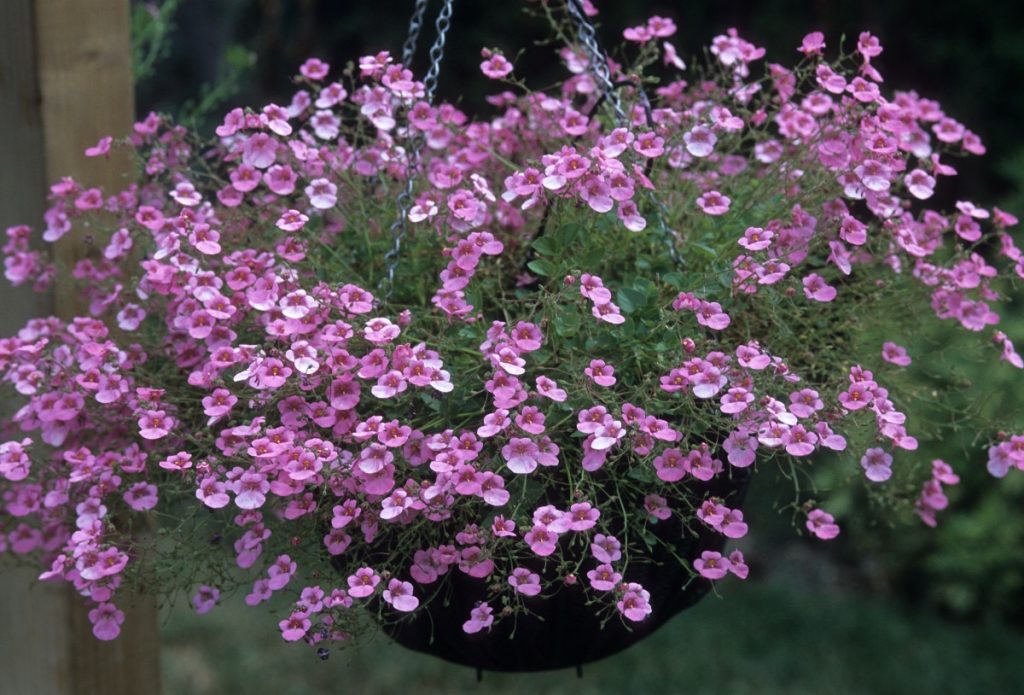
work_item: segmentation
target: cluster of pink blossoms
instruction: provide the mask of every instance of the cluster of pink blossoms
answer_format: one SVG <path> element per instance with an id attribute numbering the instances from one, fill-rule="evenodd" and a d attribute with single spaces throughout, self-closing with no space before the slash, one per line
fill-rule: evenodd
<path id="1" fill-rule="evenodd" d="M 108 233 L 97 252 L 69 270 L 81 284 L 90 317 L 36 319 L 0 344 L 0 376 L 25 402 L 4 427 L 0 453 L 0 550 L 41 559 L 44 580 L 67 580 L 89 603 L 96 637 L 114 639 L 125 616 L 113 601 L 135 565 L 146 561 L 121 519 L 186 503 L 204 506 L 229 541 L 227 555 L 242 579 L 217 587 L 213 570 L 193 592 L 193 606 L 203 614 L 240 584 L 254 606 L 281 592 L 294 600 L 279 628 L 286 641 L 347 640 L 352 607 L 365 606 L 388 621 L 419 610 L 450 571 L 478 580 L 490 594 L 463 619 L 467 634 L 488 630 L 495 621 L 548 600 L 558 587 L 584 591 L 596 611 L 640 622 L 652 613 L 651 595 L 630 573 L 645 557 L 644 531 L 677 522 L 694 535 L 708 531 L 718 545 L 696 551 L 686 567 L 696 581 L 748 576 L 743 552 L 724 545 L 747 534 L 743 513 L 707 486 L 777 458 L 805 466 L 824 450 L 844 452 L 847 429 L 869 430 L 875 445 L 857 454 L 871 485 L 893 476 L 895 451 L 917 449 L 903 413 L 865 364 L 911 365 L 906 349 L 887 340 L 880 355 L 848 355 L 823 378 L 791 367 L 794 357 L 779 353 L 759 302 L 841 306 L 848 293 L 901 277 L 928 288 L 933 314 L 978 332 L 996 325 L 1000 278 L 1024 273 L 1024 255 L 1011 238 L 1014 216 L 960 201 L 953 216 L 922 208 L 940 177 L 957 173 L 939 154 L 984 152 L 978 137 L 916 93 L 883 97 L 872 61 L 883 49 L 869 33 L 858 38 L 854 76 L 821 60 L 825 37 L 810 33 L 799 49 L 814 63 L 799 73 L 771 63 L 768 82 L 749 78 L 764 51 L 731 32 L 715 38 L 710 52 L 726 71 L 726 83 L 689 85 L 675 74 L 686 66 L 666 40 L 659 53 L 671 74 L 650 105 L 627 87 L 624 121 L 597 110 L 599 91 L 584 51 L 561 51 L 570 75 L 559 94 L 493 95 L 496 118 L 473 121 L 455 106 L 428 102 L 423 84 L 386 52 L 360 58 L 358 79 L 332 81 L 330 65 L 312 58 L 300 67 L 301 86 L 288 104 L 229 111 L 209 149 L 155 113 L 137 123 L 126 143 L 142 161 L 143 181 L 111 194 L 66 178 L 52 187 L 42 238 L 53 242 L 100 218 Z M 525 250 L 550 218 L 595 227 L 583 252 L 614 238 L 631 264 L 605 253 L 599 261 L 567 248 L 549 282 L 532 291 Z M 10 282 L 46 287 L 56 272 L 30 244 L 30 227 L 8 228 L 4 265 Z M 416 175 L 406 242 L 424 274 L 384 260 L 393 243 L 378 223 L 396 213 L 393 193 Z M 697 242 L 723 292 L 686 280 L 663 249 L 687 256 L 689 239 L 669 227 L 710 231 Z M 936 460 L 915 504 L 928 525 L 949 504 L 941 486 L 958 482 L 950 466 Z M 989 449 L 989 469 L 995 477 L 1024 466 L 1024 435 L 1009 435 Z M 754 226 L 735 219 L 756 178 L 779 199 Z M 676 32 L 672 21 L 657 16 L 623 34 L 643 45 Z M 807 506 L 806 531 L 825 541 L 840 534 L 833 515 Z M 486 51 L 481 71 L 502 79 L 514 68 L 502 54 Z M 1024 367 L 1006 333 L 992 332 L 1003 361 Z M 608 65 L 619 83 L 647 67 Z M 662 263 L 645 285 L 632 281 L 637 269 Z M 660 356 L 640 364 L 638 353 L 657 340 Z M 113 143 L 106 137 L 86 154 L 102 157 Z M 380 279 L 395 270 L 392 302 Z"/>

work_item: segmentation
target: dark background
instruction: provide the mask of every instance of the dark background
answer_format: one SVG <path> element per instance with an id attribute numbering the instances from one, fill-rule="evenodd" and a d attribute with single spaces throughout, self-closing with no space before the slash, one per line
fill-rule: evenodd
<path id="1" fill-rule="evenodd" d="M 608 47 L 619 44 L 622 28 L 641 23 L 653 13 L 673 18 L 680 31 L 671 39 L 690 64 L 714 36 L 736 26 L 741 36 L 768 50 L 766 62 L 794 63 L 799 56 L 794 49 L 808 31 L 823 30 L 832 56 L 844 34 L 849 49 L 860 31 L 868 30 L 880 37 L 885 51 L 876 61 L 889 89 L 913 89 L 940 102 L 947 113 L 980 134 L 990 153 L 984 160 L 969 159 L 955 184 L 958 197 L 976 199 L 1017 197 L 1017 170 L 1024 168 L 1024 142 L 1019 134 L 1024 114 L 1024 2 L 1009 0 L 966 2 L 779 0 L 683 2 L 598 0 L 601 39 Z M 248 51 L 256 60 L 239 81 L 239 91 L 226 105 L 286 101 L 292 91 L 289 78 L 305 58 L 317 55 L 337 69 L 360 56 L 386 49 L 399 53 L 413 0 L 181 0 L 167 52 L 157 71 L 138 86 L 138 103 L 141 114 L 152 108 L 173 112 L 203 86 L 220 80 L 228 69 L 229 49 Z M 497 86 L 479 74 L 480 47 L 498 47 L 511 57 L 524 48 L 515 73 L 528 76 L 535 87 L 557 81 L 562 69 L 552 60 L 553 48 L 532 45 L 547 34 L 542 22 L 522 10 L 538 3 L 457 0 L 438 92 L 442 99 L 458 102 L 471 112 L 484 106 L 483 97 Z M 424 29 L 414 67 L 423 73 L 426 50 L 433 38 L 432 26 Z M 427 16 L 437 11 L 439 0 L 429 3 Z"/>

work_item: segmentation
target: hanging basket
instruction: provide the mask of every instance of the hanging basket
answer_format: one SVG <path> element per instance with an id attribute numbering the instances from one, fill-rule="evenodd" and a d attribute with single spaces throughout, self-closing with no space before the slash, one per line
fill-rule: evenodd
<path id="1" fill-rule="evenodd" d="M 644 621 L 627 625 L 617 614 L 606 620 L 590 606 L 582 582 L 563 584 L 554 597 L 524 601 L 531 614 L 512 616 L 496 622 L 491 629 L 468 635 L 462 625 L 476 604 L 488 598 L 488 581 L 470 577 L 454 568 L 446 574 L 436 598 L 411 617 L 382 625 L 383 631 L 404 647 L 478 670 L 513 672 L 531 672 L 576 667 L 616 654 L 643 639 L 680 612 L 698 603 L 711 589 L 712 581 L 694 576 L 689 566 L 705 551 L 722 551 L 727 538 L 702 524 L 696 533 L 686 531 L 677 516 L 649 527 L 660 543 L 653 548 L 649 559 L 629 565 L 623 581 L 640 583 L 651 593 L 652 614 Z M 680 495 L 678 507 L 698 506 L 703 500 L 713 496 L 736 508 L 742 505 L 751 477 L 750 468 L 729 468 L 709 483 L 691 482 Z M 546 579 L 556 579 L 539 558 L 530 569 Z"/>

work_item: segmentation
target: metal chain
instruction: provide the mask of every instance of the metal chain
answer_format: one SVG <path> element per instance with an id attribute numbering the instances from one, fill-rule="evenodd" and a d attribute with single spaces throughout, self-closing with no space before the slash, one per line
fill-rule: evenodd
<path id="1" fill-rule="evenodd" d="M 413 59 L 422 25 L 423 16 L 427 5 L 428 0 L 416 0 L 414 12 L 410 19 L 406 41 L 403 45 L 402 61 L 405 66 L 410 68 L 412 59 Z"/>
<path id="2" fill-rule="evenodd" d="M 421 151 L 424 145 L 423 136 L 418 136 L 409 142 L 406 160 L 406 176 L 405 185 L 397 197 L 398 215 L 389 230 L 392 236 L 392 247 L 385 255 L 386 276 L 380 284 L 383 294 L 382 303 L 389 300 L 394 290 L 394 279 L 400 256 L 402 242 L 407 232 L 407 219 L 410 210 L 414 185 L 417 177 Z M 432 103 L 438 80 L 447 35 L 450 25 L 454 0 L 444 0 L 435 23 L 437 34 L 434 42 L 429 51 L 430 64 L 423 82 L 426 102 Z M 427 0 L 417 0 L 416 9 L 410 22 L 410 34 L 403 49 L 403 56 L 406 67 L 410 64 L 422 22 L 423 13 Z"/>
<path id="3" fill-rule="evenodd" d="M 581 0 L 566 0 L 566 6 L 569 14 L 576 28 L 579 40 L 587 53 L 590 70 L 597 81 L 599 87 L 607 98 L 611 101 L 615 112 L 616 123 L 620 125 L 626 122 L 626 115 L 623 108 L 620 96 L 612 81 L 607 56 L 598 41 L 595 28 L 584 13 Z"/>
<path id="4" fill-rule="evenodd" d="M 450 27 L 453 5 L 453 0 L 444 0 L 435 24 L 437 33 L 436 39 L 429 52 L 430 67 L 424 80 L 427 101 L 432 102 L 437 83 L 446 40 L 446 36 Z"/>

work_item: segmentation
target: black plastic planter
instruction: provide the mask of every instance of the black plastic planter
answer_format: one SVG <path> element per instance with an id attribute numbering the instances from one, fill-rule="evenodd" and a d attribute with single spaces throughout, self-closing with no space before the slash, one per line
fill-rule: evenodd
<path id="1" fill-rule="evenodd" d="M 510 617 L 495 623 L 490 630 L 467 635 L 461 627 L 476 604 L 487 599 L 487 583 L 452 569 L 441 581 L 446 582 L 437 598 L 419 610 L 414 617 L 383 626 L 385 632 L 405 647 L 479 670 L 526 672 L 576 667 L 618 653 L 649 635 L 675 615 L 700 601 L 711 589 L 711 581 L 694 577 L 666 548 L 659 546 L 648 562 L 631 564 L 623 580 L 641 583 L 650 593 L 653 612 L 644 622 L 626 624 L 615 616 L 603 625 L 592 607 L 585 606 L 585 592 L 580 585 L 563 587 L 556 596 L 545 599 L 527 599 L 527 605 L 536 615 Z M 696 535 L 684 535 L 682 524 L 674 519 L 653 525 L 650 529 L 663 541 L 671 545 L 677 554 L 691 562 L 705 550 L 722 551 L 726 539 L 715 531 L 702 527 Z M 691 480 L 687 491 L 698 503 L 709 494 L 723 499 L 731 507 L 741 506 L 750 478 L 750 470 L 729 467 L 714 480 L 700 485 Z M 542 574 L 544 565 L 539 558 L 532 570 Z"/>

